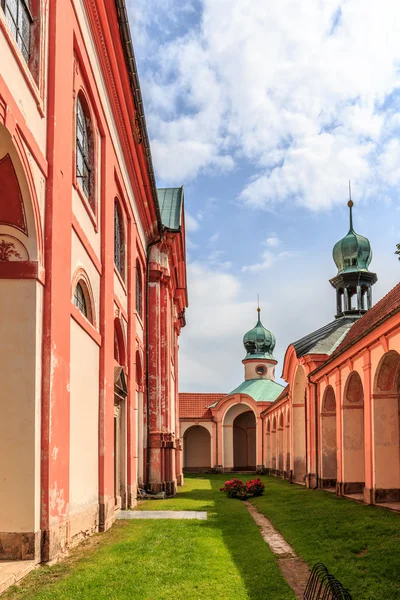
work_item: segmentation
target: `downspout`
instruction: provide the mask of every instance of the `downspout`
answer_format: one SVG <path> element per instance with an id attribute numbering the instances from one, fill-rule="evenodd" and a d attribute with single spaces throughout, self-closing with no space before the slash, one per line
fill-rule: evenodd
<path id="1" fill-rule="evenodd" d="M 320 420 L 318 406 L 318 399 L 317 394 L 318 390 L 316 382 L 313 382 L 310 378 L 310 381 L 314 388 L 315 413 L 316 419 L 316 428 L 315 432 L 316 446 L 316 488 L 319 489 L 319 432 Z"/>
<path id="2" fill-rule="evenodd" d="M 149 276 L 150 248 L 162 241 L 162 232 L 158 238 L 147 245 L 146 268 L 146 292 L 145 299 L 146 321 L 146 397 L 147 441 L 146 464 L 146 477 L 145 486 L 148 491 L 149 489 L 150 462 L 149 458 L 150 454 L 149 450 L 150 430 L 150 413 L 149 390 L 149 295 L 148 291 L 150 279 Z"/>

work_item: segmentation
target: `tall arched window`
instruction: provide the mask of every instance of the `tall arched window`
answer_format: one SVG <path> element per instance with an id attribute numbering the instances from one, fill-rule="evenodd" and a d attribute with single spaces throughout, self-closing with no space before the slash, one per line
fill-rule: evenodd
<path id="1" fill-rule="evenodd" d="M 117 269 L 123 279 L 125 278 L 125 243 L 124 228 L 121 210 L 119 204 L 117 200 L 115 200 L 114 205 L 114 262 Z"/>
<path id="2" fill-rule="evenodd" d="M 33 21 L 30 4 L 30 0 L 1 0 L 1 5 L 5 13 L 7 22 L 22 53 L 28 63 L 30 56 L 31 32 L 31 28 Z"/>
<path id="3" fill-rule="evenodd" d="M 143 286 L 141 268 L 139 260 L 137 260 L 136 263 L 136 308 L 137 312 L 141 319 L 143 318 Z"/>
<path id="4" fill-rule="evenodd" d="M 93 187 L 92 182 L 93 178 L 92 169 L 93 143 L 89 113 L 84 101 L 82 94 L 78 94 L 76 109 L 76 178 L 80 187 L 85 195 L 88 199 L 91 206 L 94 207 Z"/>
<path id="5" fill-rule="evenodd" d="M 85 283 L 82 279 L 77 282 L 75 287 L 74 292 L 73 300 L 74 304 L 83 315 L 93 324 L 93 315 L 89 292 Z"/>

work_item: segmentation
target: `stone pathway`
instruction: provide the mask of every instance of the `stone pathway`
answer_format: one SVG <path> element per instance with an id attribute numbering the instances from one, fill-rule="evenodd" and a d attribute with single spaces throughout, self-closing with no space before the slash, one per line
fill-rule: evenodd
<path id="1" fill-rule="evenodd" d="M 147 511 L 125 510 L 121 510 L 116 515 L 116 519 L 122 520 L 127 519 L 184 519 L 207 520 L 207 512 L 203 511 L 164 511 L 160 510 L 156 511 Z"/>
<path id="2" fill-rule="evenodd" d="M 307 564 L 297 556 L 293 549 L 273 526 L 271 522 L 263 515 L 249 502 L 244 503 L 258 526 L 261 534 L 266 543 L 270 546 L 271 550 L 278 558 L 278 563 L 284 577 L 294 591 L 297 599 L 302 600 L 309 575 L 309 569 Z"/>
<path id="3" fill-rule="evenodd" d="M 0 595 L 9 587 L 17 583 L 31 571 L 35 568 L 35 561 L 0 561 Z"/>

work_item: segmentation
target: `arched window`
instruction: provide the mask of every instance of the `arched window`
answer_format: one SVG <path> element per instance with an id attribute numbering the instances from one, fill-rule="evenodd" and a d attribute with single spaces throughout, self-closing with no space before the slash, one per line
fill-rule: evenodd
<path id="1" fill-rule="evenodd" d="M 75 286 L 73 300 L 74 304 L 83 315 L 93 324 L 93 318 L 89 293 L 87 289 L 86 285 L 83 280 L 79 280 Z"/>
<path id="2" fill-rule="evenodd" d="M 122 216 L 121 211 L 119 204 L 117 200 L 115 200 L 114 205 L 114 262 L 117 269 L 123 279 L 125 278 L 125 243 L 124 228 Z"/>
<path id="3" fill-rule="evenodd" d="M 92 182 L 93 178 L 92 169 L 93 141 L 91 131 L 91 124 L 87 108 L 84 101 L 82 94 L 78 94 L 76 109 L 76 178 L 83 192 L 88 199 L 91 206 L 94 207 L 93 187 Z"/>
<path id="4" fill-rule="evenodd" d="M 143 289 L 142 276 L 140 263 L 138 259 L 136 262 L 136 308 L 137 312 L 141 319 L 143 318 Z"/>
<path id="5" fill-rule="evenodd" d="M 31 33 L 31 28 L 33 21 L 30 4 L 30 0 L 1 0 L 1 5 L 5 13 L 7 22 L 22 53 L 26 61 L 28 62 L 30 57 Z"/>

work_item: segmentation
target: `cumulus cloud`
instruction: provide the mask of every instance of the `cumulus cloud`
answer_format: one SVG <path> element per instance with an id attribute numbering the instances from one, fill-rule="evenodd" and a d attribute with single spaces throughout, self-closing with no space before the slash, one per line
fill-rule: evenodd
<path id="1" fill-rule="evenodd" d="M 198 220 L 199 219 L 194 218 L 186 209 L 185 211 L 185 221 L 186 231 L 189 233 L 197 232 L 200 226 Z"/>
<path id="2" fill-rule="evenodd" d="M 152 137 L 153 156 L 159 176 L 165 180 L 190 179 L 207 170 L 227 171 L 234 169 L 242 157 L 253 162 L 255 171 L 238 198 L 246 207 L 270 209 L 289 201 L 317 211 L 342 201 L 348 179 L 352 180 L 360 195 L 373 185 L 382 187 L 397 180 L 397 161 L 391 158 L 399 125 L 398 115 L 387 101 L 399 85 L 400 44 L 398 35 L 400 4 L 395 0 L 327 0 L 317 3 L 313 0 L 269 2 L 258 0 L 207 0 L 187 2 L 137 0 L 132 21 L 140 42 L 145 36 L 151 48 L 151 70 L 142 81 Z M 197 16 L 196 25 L 184 30 L 177 28 L 180 21 L 195 12 Z M 163 43 L 154 48 L 152 29 L 158 26 L 163 36 Z"/>

